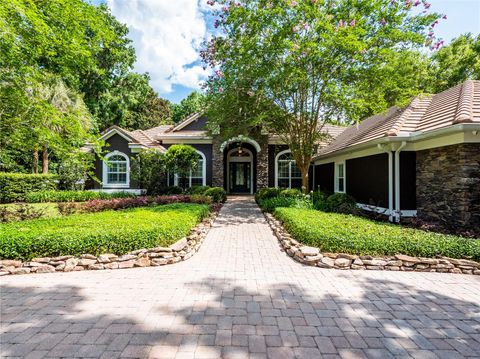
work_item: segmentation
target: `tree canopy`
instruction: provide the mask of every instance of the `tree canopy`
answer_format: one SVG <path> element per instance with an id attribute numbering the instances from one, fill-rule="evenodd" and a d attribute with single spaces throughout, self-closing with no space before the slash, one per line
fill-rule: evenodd
<path id="1" fill-rule="evenodd" d="M 173 104 L 173 111 L 172 118 L 175 123 L 177 123 L 181 121 L 187 117 L 192 114 L 203 110 L 204 108 L 205 97 L 201 92 L 195 91 L 190 94 L 178 104 Z"/>
<path id="2" fill-rule="evenodd" d="M 442 16 L 428 11 L 430 4 L 426 1 L 359 0 L 353 2 L 349 0 L 254 0 L 235 2 L 223 1 L 209 1 L 211 5 L 221 3 L 221 10 L 213 10 L 217 16 L 216 25 L 221 33 L 206 44 L 202 54 L 203 61 L 216 72 L 207 82 L 207 111 L 211 124 L 225 136 L 262 127 L 275 131 L 289 146 L 303 177 L 303 185 L 307 187 L 309 165 L 319 139 L 319 129 L 327 122 L 359 119 L 366 114 L 383 110 L 389 105 L 404 101 L 418 90 L 419 80 L 415 78 L 415 68 L 421 49 L 427 46 L 438 48 L 442 43 L 434 38 L 433 29 Z M 420 5 L 423 11 L 412 11 Z"/>

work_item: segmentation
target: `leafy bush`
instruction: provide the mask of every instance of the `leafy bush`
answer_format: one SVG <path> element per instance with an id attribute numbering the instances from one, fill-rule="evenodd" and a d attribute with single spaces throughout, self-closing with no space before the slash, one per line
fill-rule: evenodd
<path id="1" fill-rule="evenodd" d="M 202 186 L 196 185 L 198 186 L 193 186 L 189 188 L 188 188 L 186 192 L 189 194 L 196 195 L 204 195 L 207 190 L 211 188 L 210 186 Z"/>
<path id="2" fill-rule="evenodd" d="M 470 258 L 480 262 L 480 240 L 468 239 L 456 236 L 424 231 L 392 224 L 375 222 L 371 220 L 350 215 L 334 213 L 327 213 L 314 210 L 290 208 L 277 208 L 274 213 L 275 217 L 282 221 L 285 229 L 297 239 L 306 245 L 318 247 L 324 252 L 337 252 L 361 255 L 387 255 L 402 254 L 427 257 L 444 256 L 456 258 Z"/>
<path id="3" fill-rule="evenodd" d="M 20 201 L 24 201 L 25 197 L 28 193 L 46 190 L 52 190 L 56 189 L 56 182 L 55 184 L 56 176 L 54 175 L 32 174 L 2 173 L 0 173 L 0 203 L 6 203 Z"/>
<path id="4" fill-rule="evenodd" d="M 36 257 L 67 255 L 78 255 L 86 253 L 97 255 L 104 253 L 114 253 L 119 255 L 136 249 L 160 246 L 168 246 L 189 233 L 192 227 L 208 215 L 209 207 L 205 205 L 191 204 L 173 204 L 171 205 L 132 209 L 121 211 L 107 211 L 99 213 L 81 214 L 50 219 L 39 219 L 23 222 L 14 222 L 0 225 L 0 258 L 11 259 L 29 260 Z"/>
<path id="5" fill-rule="evenodd" d="M 302 196 L 302 192 L 298 189 L 282 189 L 279 195 L 280 197 L 293 198 L 301 197 Z"/>
<path id="6" fill-rule="evenodd" d="M 329 196 L 325 193 L 321 191 L 313 191 L 311 195 L 312 203 L 314 208 L 318 210 L 327 211 L 328 211 L 327 200 Z"/>
<path id="7" fill-rule="evenodd" d="M 278 207 L 282 207 L 305 208 L 312 208 L 311 202 L 307 200 L 300 197 L 296 198 L 288 197 L 282 197 L 278 197 L 270 198 L 263 200 L 259 201 L 259 205 L 264 211 L 268 212 L 272 212 Z"/>
<path id="8" fill-rule="evenodd" d="M 191 202 L 193 203 L 202 204 L 206 204 L 210 205 L 213 203 L 213 199 L 212 197 L 200 194 L 194 194 L 192 195 L 191 196 Z"/>
<path id="9" fill-rule="evenodd" d="M 255 195 L 255 200 L 258 202 L 266 199 L 273 198 L 279 196 L 281 189 L 275 187 L 271 187 L 269 188 L 263 188 L 258 190 Z"/>
<path id="10" fill-rule="evenodd" d="M 166 171 L 165 167 L 164 154 L 155 149 L 148 149 L 140 151 L 136 156 L 132 156 L 131 173 L 131 179 L 137 183 L 142 188 L 146 189 L 148 195 L 157 195 L 161 193 L 159 190 L 165 185 L 166 177 Z"/>
<path id="11" fill-rule="evenodd" d="M 164 188 L 160 193 L 168 195 L 174 195 L 181 194 L 183 193 L 183 189 L 181 187 L 177 186 L 171 186 Z"/>
<path id="12" fill-rule="evenodd" d="M 71 215 L 78 212 L 80 208 L 80 204 L 73 202 L 58 202 L 57 205 L 57 209 L 60 214 L 64 216 Z"/>
<path id="13" fill-rule="evenodd" d="M 14 205 L 14 207 L 6 207 L 8 205 L 0 206 L 0 222 L 20 221 L 40 218 L 45 215 L 45 209 L 41 208 L 37 208 L 31 205 L 23 204 L 24 203 L 19 203 Z"/>
<path id="14" fill-rule="evenodd" d="M 205 191 L 204 195 L 212 197 L 213 201 L 214 202 L 218 203 L 222 203 L 226 201 L 227 197 L 226 191 L 221 187 L 213 187 Z"/>
<path id="15" fill-rule="evenodd" d="M 125 198 L 130 198 L 135 197 L 135 195 L 124 191 L 118 192 L 109 193 L 105 192 L 89 191 L 53 191 L 41 191 L 28 193 L 25 197 L 26 201 L 31 203 L 50 202 L 84 202 L 89 200 L 98 199 Z"/>
<path id="16" fill-rule="evenodd" d="M 356 203 L 355 199 L 351 196 L 347 194 L 343 193 L 336 193 L 329 196 L 326 201 L 326 210 L 329 211 L 341 213 L 349 213 L 356 208 Z"/>

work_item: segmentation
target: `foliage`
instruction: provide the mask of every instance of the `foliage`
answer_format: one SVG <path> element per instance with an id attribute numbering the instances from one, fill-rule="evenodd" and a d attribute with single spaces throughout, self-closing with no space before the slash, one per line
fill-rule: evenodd
<path id="1" fill-rule="evenodd" d="M 279 196 L 271 198 L 264 199 L 259 201 L 259 205 L 262 209 L 264 211 L 272 213 L 275 209 L 279 207 L 296 208 L 306 208 L 308 209 L 313 208 L 311 202 L 301 197 L 289 197 Z"/>
<path id="2" fill-rule="evenodd" d="M 184 190 L 186 187 L 186 179 L 189 175 L 191 171 L 195 170 L 198 164 L 199 159 L 199 155 L 193 147 L 188 145 L 172 145 L 166 150 L 164 157 L 166 169 L 171 173 L 177 174 L 181 180 L 181 184 Z"/>
<path id="3" fill-rule="evenodd" d="M 147 149 L 140 152 L 135 156 L 132 157 L 131 164 L 131 179 L 135 181 L 141 188 L 146 189 L 148 195 L 154 195 L 159 194 L 166 181 L 166 171 L 164 157 L 163 153 L 155 149 Z"/>
<path id="4" fill-rule="evenodd" d="M 45 214 L 45 208 L 39 208 L 29 205 L 21 203 L 17 203 L 14 207 L 12 206 L 0 206 L 0 222 L 20 221 L 27 220 L 35 219 L 43 217 Z"/>
<path id="5" fill-rule="evenodd" d="M 451 41 L 449 45 L 444 47 L 437 52 L 433 54 L 430 69 L 430 87 L 429 89 L 431 93 L 438 93 L 465 81 L 469 79 L 480 80 L 480 34 L 475 37 L 470 34 L 466 34 L 458 37 Z"/>
<path id="6" fill-rule="evenodd" d="M 122 254 L 136 249 L 160 246 L 167 246 L 188 234 L 192 227 L 208 215 L 209 209 L 207 205 L 187 204 L 175 204 L 163 206 L 130 209 L 121 211 L 107 211 L 99 213 L 80 214 L 50 219 L 39 219 L 23 222 L 14 222 L 1 225 L 0 238 L 0 258 L 28 260 L 37 257 L 68 255 L 78 255 L 86 253 L 97 255 L 104 253 Z"/>
<path id="7" fill-rule="evenodd" d="M 94 155 L 90 152 L 81 152 L 73 155 L 67 155 L 63 156 L 55 170 L 57 174 L 58 182 L 57 186 L 59 190 L 80 190 L 84 188 L 84 184 L 88 179 L 88 174 L 93 175 L 94 165 Z"/>
<path id="8" fill-rule="evenodd" d="M 205 194 L 203 195 L 212 197 L 213 201 L 214 202 L 218 203 L 222 203 L 226 201 L 227 197 L 227 195 L 225 189 L 221 187 L 213 187 L 211 188 L 210 188 L 203 193 Z"/>
<path id="9" fill-rule="evenodd" d="M 281 189 L 279 196 L 282 197 L 296 198 L 302 196 L 302 192 L 298 189 L 283 189 L 282 191 Z"/>
<path id="10" fill-rule="evenodd" d="M 172 105 L 173 109 L 172 119 L 176 123 L 180 122 L 189 116 L 193 114 L 198 112 L 202 112 L 204 106 L 205 96 L 196 91 L 191 93 L 184 99 L 178 104 Z"/>
<path id="11" fill-rule="evenodd" d="M 279 196 L 281 189 L 275 187 L 272 187 L 268 188 L 262 188 L 258 190 L 255 194 L 255 198 L 257 202 L 261 201 L 262 200 L 273 198 Z"/>
<path id="12" fill-rule="evenodd" d="M 27 194 L 45 190 L 54 190 L 56 187 L 55 180 L 56 182 L 56 176 L 52 175 L 5 173 L 0 173 L 0 203 L 6 203 L 25 200 Z"/>
<path id="13" fill-rule="evenodd" d="M 216 71 L 207 81 L 207 113 L 212 131 L 219 131 L 225 137 L 240 133 L 245 135 L 259 127 L 276 132 L 289 147 L 301 173 L 303 187 L 308 188 L 308 170 L 319 140 L 323 140 L 318 130 L 326 123 L 345 119 L 356 120 L 373 108 L 377 113 L 379 104 L 384 107 L 403 101 L 415 90 L 406 87 L 417 84 L 415 68 L 406 65 L 416 65 L 415 59 L 426 44 L 438 49 L 441 43 L 434 43 L 433 29 L 438 23 L 440 15 L 427 12 L 430 5 L 425 1 L 357 0 L 314 0 L 282 1 L 254 0 L 243 3 L 232 3 L 228 0 L 210 1 L 211 5 L 219 2 L 224 7 L 215 7 L 214 14 L 218 16 L 216 25 L 221 31 L 206 44 L 201 54 L 205 64 Z M 419 5 L 426 11 L 413 11 Z M 402 64 L 401 71 L 397 71 L 397 64 Z"/>
<path id="14" fill-rule="evenodd" d="M 170 186 L 162 188 L 159 192 L 161 193 L 159 194 L 172 195 L 176 195 L 181 194 L 184 192 L 182 188 L 178 186 Z"/>
<path id="15" fill-rule="evenodd" d="M 317 210 L 328 211 L 327 200 L 329 196 L 329 195 L 319 190 L 311 192 L 311 198 L 313 207 Z"/>
<path id="16" fill-rule="evenodd" d="M 351 196 L 347 194 L 343 193 L 336 193 L 331 195 L 326 199 L 325 208 L 327 211 L 343 213 L 349 213 L 356 208 L 356 203 L 355 199 Z"/>
<path id="17" fill-rule="evenodd" d="M 427 257 L 444 256 L 456 258 L 469 258 L 480 261 L 480 241 L 404 227 L 392 224 L 375 222 L 367 219 L 344 214 L 326 213 L 314 210 L 287 208 L 277 208 L 274 213 L 276 218 L 282 221 L 285 228 L 289 233 L 304 244 L 317 247 L 326 252 L 347 253 L 361 255 L 387 255 L 402 254 Z"/>
<path id="18" fill-rule="evenodd" d="M 80 208 L 79 204 L 78 204 L 74 202 L 58 202 L 57 205 L 57 209 L 59 213 L 63 216 L 66 216 L 71 215 L 78 212 Z"/>
<path id="19" fill-rule="evenodd" d="M 95 199 L 127 198 L 137 197 L 136 195 L 126 192 L 122 191 L 109 193 L 105 192 L 97 191 L 65 191 L 45 190 L 40 191 L 32 192 L 26 194 L 25 201 L 30 203 L 53 202 L 83 202 Z"/>
<path id="20" fill-rule="evenodd" d="M 187 193 L 194 195 L 199 194 L 197 195 L 201 195 L 205 194 L 205 192 L 211 188 L 210 186 L 193 186 L 187 189 Z"/>

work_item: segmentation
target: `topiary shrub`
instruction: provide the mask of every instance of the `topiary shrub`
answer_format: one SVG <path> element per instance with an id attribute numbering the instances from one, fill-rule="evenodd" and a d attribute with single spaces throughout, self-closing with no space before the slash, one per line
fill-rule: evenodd
<path id="1" fill-rule="evenodd" d="M 342 213 L 351 213 L 356 207 L 356 203 L 355 199 L 351 196 L 345 193 L 336 193 L 329 196 L 326 201 L 326 207 L 327 211 Z"/>
<path id="2" fill-rule="evenodd" d="M 198 186 L 193 186 L 189 188 L 188 188 L 186 192 L 193 195 L 204 195 L 207 190 L 211 188 L 210 186 L 204 186 L 196 185 Z"/>
<path id="3" fill-rule="evenodd" d="M 0 203 L 7 203 L 19 201 L 24 201 L 27 193 L 45 190 L 56 190 L 56 175 L 32 174 L 2 173 L 0 173 Z"/>
<path id="4" fill-rule="evenodd" d="M 25 197 L 25 201 L 30 203 L 53 202 L 83 202 L 96 199 L 127 198 L 132 198 L 137 196 L 134 194 L 123 191 L 109 193 L 105 192 L 97 191 L 50 191 L 41 191 L 28 193 Z"/>
<path id="5" fill-rule="evenodd" d="M 281 189 L 275 187 L 271 187 L 269 188 L 263 188 L 258 190 L 255 195 L 255 200 L 258 202 L 263 200 L 272 198 L 276 197 L 280 194 L 281 190 Z"/>
<path id="6" fill-rule="evenodd" d="M 212 197 L 213 201 L 214 202 L 218 203 L 225 202 L 227 198 L 226 191 L 221 187 L 213 187 L 205 191 L 204 195 Z"/>
<path id="7" fill-rule="evenodd" d="M 270 213 L 274 212 L 276 208 L 282 207 L 291 208 L 300 208 L 311 209 L 312 205 L 310 201 L 300 197 L 292 198 L 294 197 L 285 197 L 277 196 L 279 197 L 270 198 L 263 200 L 259 201 L 259 206 L 265 211 Z"/>
<path id="8" fill-rule="evenodd" d="M 301 196 L 302 194 L 302 192 L 298 189 L 284 189 L 279 193 L 280 197 L 292 198 L 296 198 Z"/>

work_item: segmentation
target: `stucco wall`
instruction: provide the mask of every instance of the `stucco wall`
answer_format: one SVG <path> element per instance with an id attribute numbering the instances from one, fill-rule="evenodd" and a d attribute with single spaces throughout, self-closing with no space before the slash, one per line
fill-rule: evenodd
<path id="1" fill-rule="evenodd" d="M 480 225 L 480 144 L 460 144 L 421 151 L 417 152 L 417 175 L 416 184 L 418 217 L 423 220 L 431 222 L 436 222 L 449 229 L 460 230 L 478 229 Z"/>

